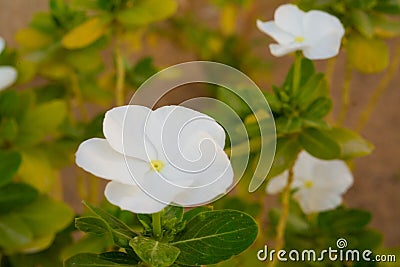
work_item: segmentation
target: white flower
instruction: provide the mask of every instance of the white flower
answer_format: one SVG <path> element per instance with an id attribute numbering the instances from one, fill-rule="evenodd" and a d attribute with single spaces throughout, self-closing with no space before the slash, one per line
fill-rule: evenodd
<path id="1" fill-rule="evenodd" d="M 271 36 L 279 44 L 270 44 L 270 51 L 275 56 L 281 56 L 298 50 L 302 50 L 305 57 L 311 59 L 324 59 L 332 57 L 338 54 L 342 38 L 344 34 L 344 29 L 339 19 L 325 12 L 314 10 L 307 12 L 302 11 L 296 6 L 292 4 L 285 4 L 277 8 L 274 15 L 274 21 L 263 22 L 259 20 L 257 22 L 257 27 L 263 32 Z"/>
<path id="2" fill-rule="evenodd" d="M 308 213 L 324 211 L 336 208 L 342 203 L 342 195 L 349 189 L 353 182 L 353 178 L 352 174 L 345 163 L 340 160 L 322 160 L 314 157 L 305 152 L 301 152 L 294 166 L 294 179 L 291 188 L 296 190 L 293 196 L 299 203 L 304 212 Z M 267 193 L 272 194 L 280 192 L 286 185 L 288 177 L 288 170 L 280 175 L 273 178 L 268 184 L 266 189 Z"/>
<path id="3" fill-rule="evenodd" d="M 76 153 L 76 161 L 77 165 L 97 176 L 110 180 L 105 189 L 105 196 L 112 203 L 124 209 L 138 213 L 154 213 L 163 209 L 166 205 L 173 203 L 183 206 L 192 206 L 206 203 L 227 192 L 233 184 L 233 171 L 229 160 L 223 149 L 225 142 L 225 133 L 222 127 L 212 118 L 199 112 L 180 106 L 164 106 L 154 111 L 142 106 L 130 105 L 115 108 L 107 112 L 103 124 L 103 131 L 106 139 L 95 138 L 84 141 L 79 147 Z"/>
<path id="4" fill-rule="evenodd" d="M 8 87 L 14 83 L 17 77 L 17 73 L 15 69 L 13 67 L 9 66 L 0 66 L 0 91 Z M 0 39 L 0 54 L 1 54 L 5 47 L 5 42 L 3 38 L 1 36 Z"/>

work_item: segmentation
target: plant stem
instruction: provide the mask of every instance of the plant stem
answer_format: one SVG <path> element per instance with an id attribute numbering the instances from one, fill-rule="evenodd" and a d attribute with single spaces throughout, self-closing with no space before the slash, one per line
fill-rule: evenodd
<path id="1" fill-rule="evenodd" d="M 76 99 L 76 101 L 80 114 L 82 120 L 84 121 L 88 121 L 89 117 L 89 116 L 83 102 L 81 91 L 79 85 L 79 81 L 76 73 L 74 71 L 71 76 L 71 87 L 74 95 Z"/>
<path id="2" fill-rule="evenodd" d="M 301 68 L 302 56 L 301 52 L 297 51 L 295 54 L 294 68 L 293 73 L 293 83 L 292 88 L 294 93 L 296 93 L 298 90 L 300 85 L 301 73 Z"/>
<path id="3" fill-rule="evenodd" d="M 120 106 L 124 105 L 125 100 L 124 99 L 124 92 L 125 74 L 125 70 L 124 66 L 123 57 L 120 47 L 119 42 L 117 42 L 115 50 L 115 55 L 116 75 L 116 87 L 115 92 L 116 96 L 116 106 Z"/>
<path id="4" fill-rule="evenodd" d="M 152 218 L 153 234 L 156 240 L 160 240 L 162 236 L 161 219 L 161 215 L 162 211 L 152 214 Z"/>
<path id="5" fill-rule="evenodd" d="M 336 65 L 337 59 L 337 57 L 332 57 L 334 58 L 331 58 L 327 61 L 325 73 L 326 80 L 328 85 L 328 88 L 329 90 L 332 84 L 332 80 Z"/>
<path id="6" fill-rule="evenodd" d="M 395 49 L 394 55 L 392 59 L 392 62 L 387 71 L 373 92 L 368 102 L 365 107 L 361 113 L 359 120 L 356 126 L 356 131 L 361 132 L 369 120 L 375 107 L 387 88 L 389 83 L 397 72 L 399 68 L 400 62 L 400 43 L 399 41 Z"/>
<path id="7" fill-rule="evenodd" d="M 287 183 L 283 191 L 282 196 L 282 211 L 279 220 L 277 228 L 277 233 L 275 251 L 277 252 L 283 248 L 285 244 L 285 236 L 284 238 L 286 228 L 290 205 L 290 196 L 291 186 L 293 182 L 294 176 L 294 163 L 289 169 L 288 174 L 288 178 Z M 276 266 L 277 262 L 277 258 L 275 256 L 270 266 L 272 267 Z"/>
<path id="8" fill-rule="evenodd" d="M 352 67 L 350 62 L 347 58 L 345 69 L 345 75 L 342 90 L 342 99 L 341 108 L 337 122 L 339 125 L 343 125 L 345 119 L 347 114 L 350 102 L 350 88 L 352 76 Z"/>

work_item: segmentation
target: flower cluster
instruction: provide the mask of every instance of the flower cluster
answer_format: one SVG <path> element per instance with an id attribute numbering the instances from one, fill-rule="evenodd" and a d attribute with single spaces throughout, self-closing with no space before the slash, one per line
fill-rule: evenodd
<path id="1" fill-rule="evenodd" d="M 275 56 L 281 56 L 296 51 L 301 50 L 306 58 L 312 59 L 324 59 L 332 57 L 338 54 L 342 38 L 345 31 L 339 19 L 325 12 L 314 10 L 307 12 L 302 11 L 296 6 L 292 4 L 285 4 L 276 9 L 274 16 L 274 21 L 263 22 L 258 20 L 257 25 L 261 31 L 271 36 L 279 44 L 270 44 L 270 51 Z"/>
<path id="2" fill-rule="evenodd" d="M 294 179 L 292 185 L 292 189 L 296 190 L 293 196 L 298 202 L 305 213 L 319 212 L 334 209 L 342 203 L 342 194 L 349 189 L 353 182 L 353 178 L 352 174 L 345 163 L 340 160 L 322 160 L 314 157 L 305 152 L 301 152 L 294 166 Z M 274 194 L 282 191 L 287 183 L 288 177 L 288 170 L 273 178 L 268 184 L 266 189 L 267 193 Z"/>
<path id="3" fill-rule="evenodd" d="M 0 66 L 0 90 L 2 90 L 8 87 L 14 83 L 17 77 L 17 73 L 15 69 L 13 67 L 9 66 Z M 0 54 L 2 53 L 5 47 L 5 42 L 3 38 L 1 36 L 0 39 Z"/>
<path id="4" fill-rule="evenodd" d="M 124 209 L 139 213 L 154 213 L 159 211 L 172 202 L 182 206 L 191 206 L 206 203 L 227 192 L 233 184 L 233 171 L 228 158 L 223 149 L 225 144 L 225 133 L 222 127 L 211 117 L 191 109 L 179 106 L 165 106 L 153 111 L 143 106 L 129 105 L 112 109 L 106 113 L 103 125 L 103 131 L 106 139 L 93 138 L 81 143 L 76 154 L 76 163 L 85 170 L 99 177 L 111 180 L 106 186 L 105 195 L 110 202 Z"/>

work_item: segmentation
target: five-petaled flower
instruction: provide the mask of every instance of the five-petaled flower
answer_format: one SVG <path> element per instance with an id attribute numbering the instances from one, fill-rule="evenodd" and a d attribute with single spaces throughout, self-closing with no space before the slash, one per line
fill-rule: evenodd
<path id="1" fill-rule="evenodd" d="M 223 149 L 225 144 L 225 133 L 222 127 L 211 117 L 191 109 L 180 106 L 164 106 L 153 111 L 147 107 L 135 105 L 129 105 L 115 108 L 107 112 L 103 124 L 103 131 L 106 139 L 95 138 L 84 141 L 79 147 L 76 153 L 76 161 L 77 165 L 99 177 L 111 180 L 106 186 L 105 195 L 110 202 L 126 210 L 138 213 L 156 213 L 171 203 L 183 206 L 193 206 L 206 203 L 227 192 L 233 185 L 233 171 L 229 160 Z"/>
<path id="2" fill-rule="evenodd" d="M 13 67 L 9 66 L 0 66 L 0 90 L 2 90 L 8 87 L 14 83 L 17 77 L 17 73 L 15 69 Z M 5 42 L 3 38 L 1 36 L 0 39 L 0 54 L 1 54 L 5 47 Z"/>
<path id="3" fill-rule="evenodd" d="M 314 10 L 307 12 L 302 11 L 296 6 L 292 4 L 285 4 L 277 8 L 274 15 L 274 21 L 263 22 L 258 19 L 257 26 L 261 31 L 271 36 L 279 44 L 270 44 L 270 51 L 275 56 L 281 56 L 296 51 L 301 50 L 306 58 L 311 59 L 326 59 L 337 55 L 339 51 L 341 40 L 345 31 L 339 19 L 334 16 L 322 11 Z"/>
<path id="4" fill-rule="evenodd" d="M 319 212 L 333 209 L 340 205 L 342 201 L 342 194 L 349 189 L 353 182 L 353 178 L 352 174 L 345 163 L 340 160 L 323 160 L 316 158 L 305 152 L 301 152 L 294 166 L 294 179 L 291 188 L 295 190 L 293 196 L 298 202 L 305 213 Z M 274 194 L 280 192 L 286 185 L 288 178 L 288 170 L 280 175 L 273 178 L 268 184 L 266 189 L 267 193 Z"/>

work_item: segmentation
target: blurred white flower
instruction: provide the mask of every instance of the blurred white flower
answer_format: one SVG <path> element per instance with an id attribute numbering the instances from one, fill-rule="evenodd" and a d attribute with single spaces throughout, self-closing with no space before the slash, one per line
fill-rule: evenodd
<path id="1" fill-rule="evenodd" d="M 17 74 L 16 69 L 10 66 L 0 66 L 0 91 L 8 87 L 14 83 L 17 77 Z M 1 54 L 5 47 L 5 42 L 3 38 L 1 36 L 0 39 L 0 54 Z"/>
<path id="2" fill-rule="evenodd" d="M 233 171 L 229 160 L 223 149 L 225 142 L 225 133 L 222 127 L 211 117 L 191 109 L 179 106 L 165 106 L 153 111 L 143 106 L 129 105 L 115 108 L 107 112 L 103 124 L 103 131 L 106 139 L 95 138 L 84 141 L 79 147 L 76 153 L 76 161 L 77 165 L 97 176 L 110 180 L 105 189 L 105 196 L 112 203 L 126 210 L 138 213 L 154 213 L 163 209 L 166 205 L 173 203 L 183 206 L 192 206 L 206 203 L 227 192 L 233 184 Z"/>
<path id="3" fill-rule="evenodd" d="M 291 188 L 296 190 L 293 196 L 298 202 L 305 213 L 319 212 L 334 209 L 342 203 L 342 195 L 349 189 L 353 182 L 353 177 L 345 162 L 338 160 L 322 160 L 314 157 L 305 152 L 301 152 L 294 166 L 294 179 Z M 266 188 L 267 193 L 274 194 L 283 190 L 287 182 L 288 176 L 288 171 L 271 179 Z"/>
<path id="4" fill-rule="evenodd" d="M 338 54 L 342 38 L 345 31 L 339 19 L 334 16 L 322 11 L 314 10 L 307 12 L 302 11 L 296 6 L 292 4 L 285 4 L 277 8 L 274 15 L 274 21 L 263 22 L 259 20 L 257 22 L 257 27 L 263 32 L 271 36 L 279 44 L 270 44 L 270 51 L 275 56 L 281 56 L 298 50 L 302 50 L 305 57 L 309 59 L 324 59 L 332 57 Z"/>

